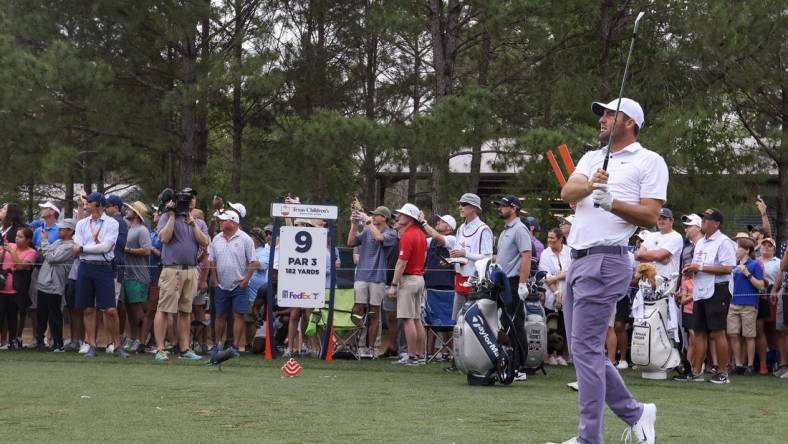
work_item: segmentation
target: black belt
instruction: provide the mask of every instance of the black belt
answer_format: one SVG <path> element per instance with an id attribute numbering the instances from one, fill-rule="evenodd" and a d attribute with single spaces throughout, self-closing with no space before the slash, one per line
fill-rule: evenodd
<path id="1" fill-rule="evenodd" d="M 622 255 L 626 254 L 628 250 L 626 246 L 595 246 L 586 249 L 576 250 L 573 249 L 570 254 L 572 259 L 578 259 L 589 255 L 598 254 L 613 254 Z"/>
<path id="2" fill-rule="evenodd" d="M 725 282 L 720 282 L 713 284 L 716 286 L 725 286 L 725 287 L 729 286 L 729 281 L 723 281 Z"/>
<path id="3" fill-rule="evenodd" d="M 174 268 L 184 270 L 188 270 L 188 269 L 196 267 L 196 265 L 188 265 L 175 264 L 171 265 L 163 265 L 163 268 Z"/>
<path id="4" fill-rule="evenodd" d="M 105 261 L 98 261 L 84 260 L 80 260 L 81 263 L 92 265 L 103 266 L 111 266 L 112 264 L 111 262 Z"/>

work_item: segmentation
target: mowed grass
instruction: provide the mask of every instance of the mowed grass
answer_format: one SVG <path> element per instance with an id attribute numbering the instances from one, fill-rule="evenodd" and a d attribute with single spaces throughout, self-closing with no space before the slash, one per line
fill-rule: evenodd
<path id="1" fill-rule="evenodd" d="M 124 362 L 103 354 L 90 362 L 80 355 L 27 352 L 0 352 L 0 428 L 3 442 L 338 442 L 539 443 L 565 440 L 577 432 L 577 395 L 564 386 L 575 377 L 573 368 L 548 368 L 548 376 L 534 375 L 527 382 L 505 387 L 469 387 L 463 375 L 443 373 L 444 363 L 396 369 L 389 360 L 325 362 L 306 358 L 301 361 L 305 371 L 297 378 L 283 378 L 280 369 L 284 360 L 266 362 L 259 356 L 246 355 L 225 365 L 222 373 L 192 362 L 155 363 L 150 355 L 136 355 Z M 763 376 L 735 377 L 730 385 L 645 381 L 631 370 L 623 371 L 629 387 L 638 399 L 657 403 L 659 443 L 785 443 L 788 439 L 788 381 Z M 606 421 L 606 442 L 619 442 L 624 425 L 608 411 Z"/>

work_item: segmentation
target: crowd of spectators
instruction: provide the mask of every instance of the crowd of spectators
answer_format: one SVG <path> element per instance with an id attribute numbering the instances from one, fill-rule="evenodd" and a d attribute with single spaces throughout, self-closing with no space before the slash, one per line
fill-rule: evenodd
<path id="1" fill-rule="evenodd" d="M 245 225 L 246 206 L 214 198 L 209 222 L 197 207 L 197 193 L 186 188 L 192 198 L 188 211 L 148 206 L 139 201 L 125 203 L 118 197 L 94 193 L 78 196 L 75 218 L 61 218 L 61 210 L 52 202 L 41 203 L 39 218 L 27 224 L 17 203 L 5 203 L 0 211 L 3 256 L 0 277 L 0 349 L 5 350 L 33 349 L 56 352 L 76 351 L 90 358 L 97 356 L 99 332 L 104 331 L 104 350 L 121 359 L 132 353 L 151 353 L 156 361 L 166 362 L 173 356 L 194 361 L 223 349 L 260 352 L 260 345 L 252 346 L 265 332 L 262 325 L 269 280 L 276 286 L 278 247 L 272 245 L 273 226 L 253 227 Z M 367 212 L 356 199 L 352 204 L 346 246 L 354 249 L 354 318 L 365 320 L 363 336 L 358 339 L 358 355 L 363 358 L 393 358 L 396 365 L 422 365 L 428 352 L 450 341 L 450 333 L 426 344 L 422 320 L 426 288 L 454 291 L 452 315 L 455 320 L 471 291 L 467 283 L 479 259 L 492 258 L 509 277 L 514 300 L 538 296 L 548 317 L 556 320 L 555 334 L 565 336 L 562 311 L 567 272 L 572 261 L 566 241 L 575 216 L 568 214 L 546 224 L 555 228 L 542 232 L 538 219 L 528 215 L 518 196 L 506 196 L 494 201 L 498 223 L 484 223 L 481 198 L 468 192 L 456 200 L 460 223 L 450 214 L 428 217 L 410 202 L 393 212 L 383 205 Z M 637 288 L 633 273 L 637 263 L 651 263 L 661 276 L 681 275 L 674 293 L 685 335 L 680 346 L 683 358 L 676 381 L 702 381 L 729 383 L 731 375 L 770 374 L 788 380 L 788 334 L 783 285 L 788 262 L 774 239 L 763 200 L 756 201 L 763 222 L 728 237 L 723 231 L 725 217 L 714 208 L 676 218 L 668 207 L 661 210 L 656 231 L 643 230 L 632 237 L 630 248 L 633 277 L 631 292 L 622 296 L 610 318 L 606 347 L 608 358 L 622 371 L 632 367 L 628 347 L 632 324 L 632 300 Z M 285 355 L 318 355 L 319 336 L 304 336 L 312 310 L 274 307 L 273 342 Z M 551 342 L 545 364 L 567 366 L 572 360 L 565 339 Z M 539 269 L 547 274 L 544 293 L 529 296 L 526 281 Z M 326 221 L 311 219 L 287 220 L 295 226 L 326 226 Z M 32 326 L 32 342 L 23 345 L 23 330 Z M 64 319 L 68 320 L 68 338 L 64 338 Z M 523 323 L 513 311 L 516 326 Z M 525 357 L 514 357 L 520 367 Z M 437 358 L 451 361 L 450 353 Z M 503 227 L 496 234 L 490 225 Z M 327 245 L 327 265 L 332 254 Z"/>

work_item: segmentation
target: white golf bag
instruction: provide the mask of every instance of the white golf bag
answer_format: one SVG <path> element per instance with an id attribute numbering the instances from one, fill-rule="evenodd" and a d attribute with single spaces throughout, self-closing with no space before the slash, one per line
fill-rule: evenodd
<path id="1" fill-rule="evenodd" d="M 652 288 L 650 284 L 644 280 L 639 284 L 639 289 L 633 305 L 633 316 L 634 320 L 631 347 L 631 359 L 641 372 L 641 376 L 645 379 L 667 379 L 667 372 L 681 364 L 681 357 L 677 347 L 678 319 L 679 313 L 672 298 L 678 277 L 677 273 L 670 278 L 656 277 L 656 289 Z"/>

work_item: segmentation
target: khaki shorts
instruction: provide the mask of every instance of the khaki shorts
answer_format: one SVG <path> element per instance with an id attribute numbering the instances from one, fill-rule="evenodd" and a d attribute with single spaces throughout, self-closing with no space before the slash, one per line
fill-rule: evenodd
<path id="1" fill-rule="evenodd" d="M 727 334 L 732 335 L 740 335 L 747 338 L 752 338 L 756 337 L 756 329 L 757 307 L 748 305 L 741 305 L 731 304 L 729 308 L 727 320 Z"/>
<path id="2" fill-rule="evenodd" d="M 368 304 L 374 306 L 380 306 L 382 302 L 386 292 L 384 283 L 378 283 L 357 281 L 354 283 L 355 303 L 360 304 Z"/>
<path id="3" fill-rule="evenodd" d="M 159 300 L 157 310 L 167 313 L 175 313 L 179 312 L 188 313 L 192 313 L 192 302 L 198 288 L 199 273 L 196 267 L 191 267 L 187 269 L 182 269 L 178 267 L 163 267 L 159 279 Z"/>
<path id="4" fill-rule="evenodd" d="M 423 276 L 417 275 L 403 275 L 397 289 L 397 319 L 421 319 L 421 306 L 424 300 L 425 286 Z"/>

